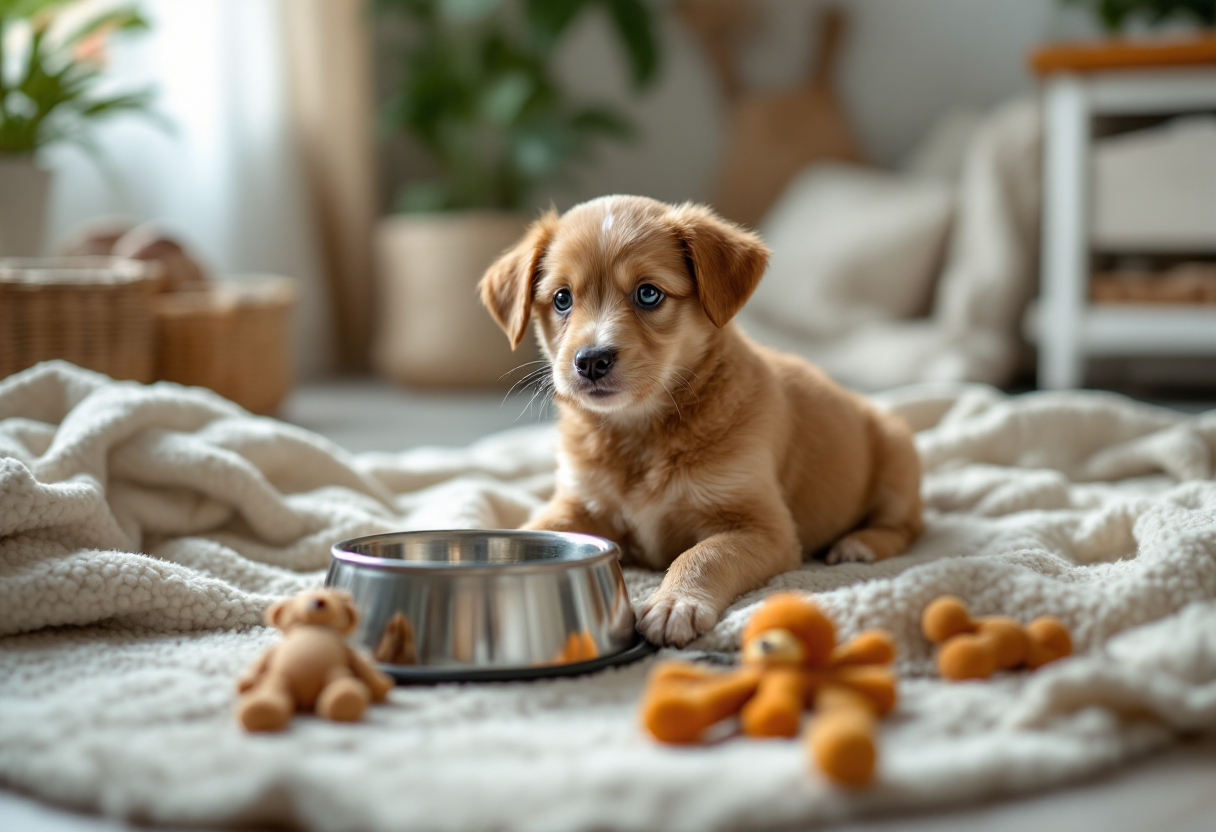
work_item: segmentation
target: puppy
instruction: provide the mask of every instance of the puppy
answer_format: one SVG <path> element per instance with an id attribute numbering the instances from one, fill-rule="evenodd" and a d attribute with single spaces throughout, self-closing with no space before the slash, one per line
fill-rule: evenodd
<path id="1" fill-rule="evenodd" d="M 757 236 L 692 203 L 674 207 L 643 197 L 609 196 L 579 205 L 560 216 L 551 211 L 536 221 L 518 244 L 489 268 L 480 284 L 482 301 L 516 347 L 535 318 L 540 346 L 551 363 L 552 391 L 561 413 L 557 489 L 552 501 L 526 528 L 590 533 L 618 542 L 628 561 L 667 572 L 660 587 L 639 609 L 639 629 L 652 643 L 681 646 L 712 627 L 734 598 L 799 565 L 803 556 L 825 550 L 827 562 L 874 561 L 902 553 L 922 531 L 919 460 L 907 425 L 839 386 L 808 362 L 755 345 L 732 321 L 766 269 L 768 250 Z"/>

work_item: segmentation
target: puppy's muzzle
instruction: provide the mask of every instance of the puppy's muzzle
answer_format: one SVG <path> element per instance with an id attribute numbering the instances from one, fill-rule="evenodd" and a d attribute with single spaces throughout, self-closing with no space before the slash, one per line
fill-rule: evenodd
<path id="1" fill-rule="evenodd" d="M 584 378 L 594 382 L 608 374 L 615 362 L 615 353 L 612 349 L 584 347 L 578 350 L 574 358 L 574 363 L 577 373 Z"/>

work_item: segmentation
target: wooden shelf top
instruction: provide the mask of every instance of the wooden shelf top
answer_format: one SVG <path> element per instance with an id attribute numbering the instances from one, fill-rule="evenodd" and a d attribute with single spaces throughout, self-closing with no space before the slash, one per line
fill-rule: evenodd
<path id="1" fill-rule="evenodd" d="M 1028 62 L 1037 74 L 1044 75 L 1061 72 L 1098 72 L 1096 71 L 1209 65 L 1216 66 L 1216 30 L 1205 30 L 1193 36 L 1154 39 L 1142 38 L 1047 44 L 1032 51 Z"/>

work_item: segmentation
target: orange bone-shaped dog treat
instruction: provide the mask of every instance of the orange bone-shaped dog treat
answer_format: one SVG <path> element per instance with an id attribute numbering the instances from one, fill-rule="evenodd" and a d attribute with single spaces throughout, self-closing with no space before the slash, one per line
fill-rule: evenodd
<path id="1" fill-rule="evenodd" d="M 1030 648 L 1026 663 L 1029 668 L 1035 669 L 1045 664 L 1070 655 L 1073 648 L 1070 634 L 1062 622 L 1053 617 L 1046 616 L 1036 619 L 1025 627 L 1030 640 Z"/>
<path id="2" fill-rule="evenodd" d="M 922 619 L 922 631 L 928 640 L 941 645 L 938 655 L 938 670 L 943 677 L 953 680 L 989 678 L 995 671 L 1025 666 L 1032 669 L 1071 654 L 1072 644 L 1068 631 L 1059 620 L 1051 617 L 1040 617 L 1024 627 L 1012 619 L 1001 617 L 973 619 L 964 603 L 954 596 L 944 596 L 935 600 L 925 609 Z"/>
<path id="3" fill-rule="evenodd" d="M 807 746 L 818 766 L 833 780 L 848 785 L 863 785 L 872 777 L 876 758 L 877 718 L 890 711 L 896 700 L 895 678 L 886 666 L 894 659 L 894 645 L 889 635 L 879 632 L 863 633 L 845 645 L 837 645 L 833 625 L 812 602 L 790 593 L 772 596 L 753 615 L 743 632 L 742 667 L 724 672 L 682 662 L 663 663 L 652 673 L 641 707 L 643 724 L 657 740 L 672 743 L 697 743 L 711 726 L 738 713 L 742 734 L 754 737 L 796 737 L 804 709 L 814 707 L 818 713 Z"/>

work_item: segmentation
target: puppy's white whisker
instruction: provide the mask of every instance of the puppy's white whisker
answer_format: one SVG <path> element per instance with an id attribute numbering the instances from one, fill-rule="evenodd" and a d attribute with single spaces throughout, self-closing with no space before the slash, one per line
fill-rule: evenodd
<path id="1" fill-rule="evenodd" d="M 660 385 L 670 398 L 677 413 L 678 421 L 682 422 L 682 413 L 675 398 L 665 385 Z"/>
<path id="2" fill-rule="evenodd" d="M 499 376 L 497 380 L 501 380 L 508 375 L 528 366 L 535 364 L 546 364 L 549 362 L 545 359 L 539 359 L 533 361 L 525 362 L 515 367 L 510 369 Z"/>
<path id="3" fill-rule="evenodd" d="M 684 390 L 693 397 L 695 403 L 699 403 L 699 396 L 686 379 L 681 374 L 675 374 L 678 379 L 683 390 Z"/>
<path id="4" fill-rule="evenodd" d="M 527 375 L 512 385 L 504 396 L 503 401 L 500 405 L 505 402 L 507 398 L 511 395 L 514 390 L 522 384 L 525 388 L 530 384 L 538 380 L 539 374 L 545 369 L 543 368 L 531 372 Z"/>
<path id="5" fill-rule="evenodd" d="M 524 413 L 529 411 L 536 398 L 542 391 L 543 387 L 538 386 L 536 390 L 523 409 L 514 421 L 517 422 L 523 417 Z"/>
<path id="6" fill-rule="evenodd" d="M 546 361 L 546 365 L 530 372 L 524 377 L 511 386 L 504 395 L 503 399 L 500 403 L 500 409 L 504 406 L 507 400 L 517 388 L 522 384 L 525 390 L 530 385 L 542 382 L 549 377 L 549 368 Z"/>

